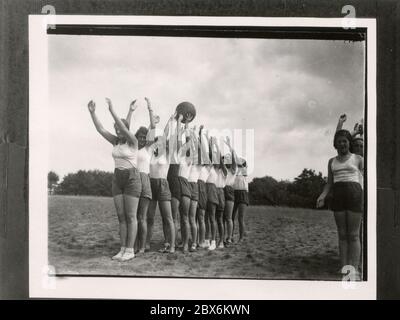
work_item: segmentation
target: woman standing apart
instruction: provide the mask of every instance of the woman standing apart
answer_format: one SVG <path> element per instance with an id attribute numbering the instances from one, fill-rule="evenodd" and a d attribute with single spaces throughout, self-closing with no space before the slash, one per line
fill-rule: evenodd
<path id="1" fill-rule="evenodd" d="M 359 280 L 358 270 L 360 258 L 360 244 L 359 233 L 362 216 L 362 209 L 363 195 L 360 180 L 360 176 L 363 171 L 363 158 L 350 152 L 350 146 L 352 142 L 352 137 L 349 131 L 345 130 L 338 130 L 334 137 L 334 146 L 337 151 L 337 156 L 329 160 L 328 165 L 328 182 L 325 186 L 323 191 L 317 201 L 317 208 L 324 206 L 325 199 L 330 190 L 333 189 L 333 196 L 332 207 L 334 214 L 339 236 L 339 250 L 342 267 L 349 265 L 353 266 Z"/>
<path id="2" fill-rule="evenodd" d="M 127 121 L 118 117 L 114 110 L 110 99 L 106 98 L 110 113 L 114 119 L 116 135 L 112 134 L 103 128 L 95 113 L 96 107 L 94 101 L 89 102 L 88 107 L 94 124 L 98 132 L 109 142 L 114 146 L 112 153 L 115 164 L 115 168 L 112 183 L 112 193 L 118 217 L 121 248 L 117 254 L 111 258 L 115 260 L 126 261 L 134 258 L 134 243 L 136 238 L 137 228 L 137 211 L 139 200 L 141 193 L 141 182 L 139 172 L 137 169 L 137 164 L 138 142 L 136 138 L 129 130 L 129 125 Z"/>

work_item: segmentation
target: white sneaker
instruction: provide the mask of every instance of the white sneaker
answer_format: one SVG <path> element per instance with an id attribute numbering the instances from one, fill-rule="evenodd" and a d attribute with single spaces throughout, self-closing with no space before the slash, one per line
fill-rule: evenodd
<path id="1" fill-rule="evenodd" d="M 208 245 L 207 245 L 205 241 L 203 243 L 199 244 L 199 247 L 202 249 L 208 248 L 210 246 Z"/>
<path id="2" fill-rule="evenodd" d="M 111 258 L 113 260 L 120 260 L 122 257 L 125 251 L 125 249 L 121 249 L 118 253 Z"/>
<path id="3" fill-rule="evenodd" d="M 220 242 L 218 246 L 218 249 L 223 249 L 224 247 L 224 246 L 223 242 Z"/>
<path id="4" fill-rule="evenodd" d="M 215 250 L 216 248 L 216 241 L 214 240 L 212 240 L 210 245 L 208 249 L 209 250 Z"/>
<path id="5" fill-rule="evenodd" d="M 205 240 L 204 243 L 204 247 L 208 248 L 210 245 L 210 240 Z"/>
<path id="6" fill-rule="evenodd" d="M 120 261 L 128 261 L 134 258 L 135 256 L 134 252 L 128 252 L 126 250 L 120 259 Z"/>

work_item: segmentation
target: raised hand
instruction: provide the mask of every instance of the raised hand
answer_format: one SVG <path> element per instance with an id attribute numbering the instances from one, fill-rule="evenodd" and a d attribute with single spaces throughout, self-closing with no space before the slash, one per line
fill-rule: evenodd
<path id="1" fill-rule="evenodd" d="M 358 127 L 358 133 L 361 135 L 363 135 L 363 126 L 361 123 Z"/>
<path id="2" fill-rule="evenodd" d="M 130 105 L 130 109 L 132 112 L 136 110 L 138 106 L 136 103 L 136 99 L 132 101 Z"/>
<path id="3" fill-rule="evenodd" d="M 109 98 L 105 98 L 107 104 L 108 104 L 110 111 L 113 109 L 112 103 L 110 99 Z"/>
<path id="4" fill-rule="evenodd" d="M 147 104 L 148 110 L 151 110 L 151 102 L 149 98 L 147 97 L 144 98 Z"/>
<path id="5" fill-rule="evenodd" d="M 346 114 L 342 114 L 341 116 L 340 114 L 339 121 L 339 122 L 344 123 L 347 119 L 347 118 Z"/>
<path id="6" fill-rule="evenodd" d="M 229 136 L 226 136 L 225 143 L 229 146 L 231 146 L 230 141 L 230 140 Z"/>
<path id="7" fill-rule="evenodd" d="M 89 100 L 88 107 L 88 108 L 91 113 L 95 112 L 96 106 L 94 101 L 92 99 L 90 102 Z"/>

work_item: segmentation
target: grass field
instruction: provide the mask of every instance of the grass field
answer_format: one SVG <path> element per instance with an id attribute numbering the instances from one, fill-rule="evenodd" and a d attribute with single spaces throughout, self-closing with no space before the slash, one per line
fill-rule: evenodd
<path id="1" fill-rule="evenodd" d="M 157 252 L 163 242 L 160 213 L 157 212 L 152 242 L 150 251 L 127 262 L 117 262 L 110 259 L 119 249 L 118 224 L 112 198 L 72 196 L 49 196 L 49 263 L 55 267 L 57 274 L 149 276 L 232 278 L 285 279 L 341 280 L 336 272 L 340 267 L 338 255 L 337 234 L 332 212 L 264 206 L 250 206 L 247 211 L 246 219 L 247 229 L 247 239 L 242 243 L 223 249 L 218 249 L 214 251 L 200 250 L 196 252 L 184 254 L 179 250 L 174 254 L 164 254 Z"/>

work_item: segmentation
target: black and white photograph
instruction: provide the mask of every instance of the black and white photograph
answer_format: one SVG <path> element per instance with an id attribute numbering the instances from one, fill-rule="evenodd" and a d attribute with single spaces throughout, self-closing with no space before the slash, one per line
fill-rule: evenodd
<path id="1" fill-rule="evenodd" d="M 254 280 L 265 292 L 270 283 L 298 286 L 312 284 L 327 288 L 327 295 L 345 291 L 350 282 L 368 295 L 369 285 L 375 283 L 375 207 L 367 205 L 376 199 L 368 191 L 374 187 L 375 172 L 367 170 L 374 161 L 374 127 L 375 105 L 368 63 L 375 58 L 372 42 L 366 42 L 373 23 L 362 21 L 356 31 L 342 27 L 340 19 L 327 22 L 323 19 L 309 27 L 304 21 L 270 21 L 234 18 L 170 19 L 130 18 L 86 19 L 61 16 L 54 27 L 43 30 L 40 19 L 31 19 L 30 45 L 32 58 L 30 128 L 32 151 L 30 157 L 30 183 L 36 187 L 31 198 L 30 228 L 32 272 L 48 273 L 48 295 L 52 296 L 63 279 L 116 281 L 133 280 L 211 280 Z"/>

